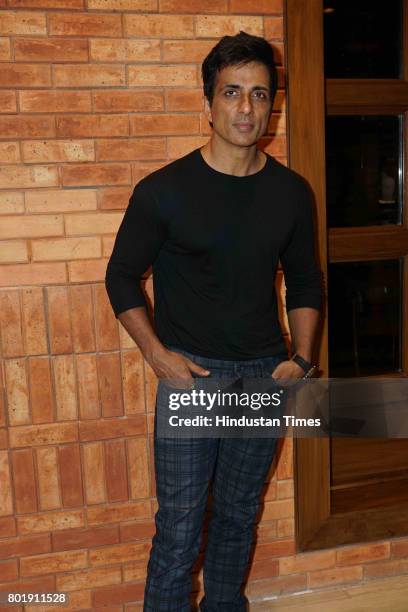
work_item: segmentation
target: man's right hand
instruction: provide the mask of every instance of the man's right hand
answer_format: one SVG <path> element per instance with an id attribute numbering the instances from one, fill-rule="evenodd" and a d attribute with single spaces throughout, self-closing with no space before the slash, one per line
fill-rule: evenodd
<path id="1" fill-rule="evenodd" d="M 166 379 L 166 384 L 175 388 L 191 389 L 194 384 L 194 380 L 192 373 L 202 376 L 207 376 L 211 373 L 197 364 L 184 355 L 167 349 L 165 347 L 154 352 L 148 360 L 150 365 L 159 379 Z"/>

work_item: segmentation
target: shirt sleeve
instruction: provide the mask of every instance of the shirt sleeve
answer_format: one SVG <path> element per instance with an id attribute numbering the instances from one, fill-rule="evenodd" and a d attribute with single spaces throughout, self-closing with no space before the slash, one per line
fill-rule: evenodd
<path id="1" fill-rule="evenodd" d="M 105 284 L 110 302 L 116 317 L 122 312 L 135 307 L 146 306 L 146 300 L 141 287 L 141 279 L 146 270 L 153 264 L 164 241 L 165 237 L 164 226 L 159 216 L 157 202 L 142 181 L 135 187 L 116 237 L 112 254 L 108 263 L 105 280 Z"/>
<path id="2" fill-rule="evenodd" d="M 280 254 L 280 258 L 285 278 L 286 292 L 286 308 L 287 312 L 295 308 L 306 307 L 314 308 L 318 310 L 321 308 L 322 289 L 321 274 L 316 264 L 314 249 L 314 236 L 313 217 L 311 195 L 306 184 L 302 182 L 299 186 L 297 201 L 297 219 L 290 239 L 284 251 Z"/>

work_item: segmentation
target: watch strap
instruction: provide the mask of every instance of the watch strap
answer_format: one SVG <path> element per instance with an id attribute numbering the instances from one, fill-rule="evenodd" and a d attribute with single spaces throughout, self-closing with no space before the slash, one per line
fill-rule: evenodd
<path id="1" fill-rule="evenodd" d="M 302 368 L 305 374 L 305 377 L 309 377 L 315 371 L 316 367 L 316 366 L 306 360 L 296 353 L 290 358 L 298 365 Z"/>

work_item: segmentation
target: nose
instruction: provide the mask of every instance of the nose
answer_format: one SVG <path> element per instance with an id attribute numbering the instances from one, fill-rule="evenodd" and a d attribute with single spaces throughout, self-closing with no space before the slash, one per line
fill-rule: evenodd
<path id="1" fill-rule="evenodd" d="M 250 95 L 246 93 L 242 93 L 240 97 L 240 101 L 239 108 L 240 112 L 241 112 L 246 115 L 250 114 L 252 110 L 252 101 Z"/>

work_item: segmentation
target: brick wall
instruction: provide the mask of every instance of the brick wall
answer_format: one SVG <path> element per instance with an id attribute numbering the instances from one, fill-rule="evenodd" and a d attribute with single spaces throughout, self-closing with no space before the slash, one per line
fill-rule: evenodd
<path id="1" fill-rule="evenodd" d="M 69 591 L 72 609 L 91 609 L 108 605 L 120 610 L 124 604 L 141 601 L 155 508 L 151 434 L 156 381 L 136 347 L 114 318 L 102 283 L 113 240 L 133 185 L 144 175 L 206 142 L 210 131 L 202 113 L 200 62 L 219 36 L 241 30 L 266 36 L 275 46 L 277 60 L 283 61 L 282 0 L 0 0 L 0 313 L 3 392 L 0 396 L 0 591 Z M 408 541 L 390 542 L 294 556 L 292 443 L 286 439 L 266 485 L 248 591 L 253 598 L 359 580 L 363 577 L 402 572 Z M 265 139 L 266 150 L 285 162 L 284 74 L 280 67 L 280 87 L 270 128 L 273 139 Z M 196 567 L 195 590 L 201 590 L 200 558 Z M 140 602 L 126 608 L 141 611 Z"/>

